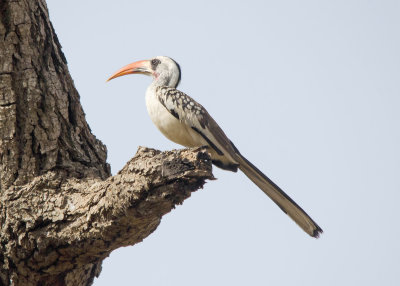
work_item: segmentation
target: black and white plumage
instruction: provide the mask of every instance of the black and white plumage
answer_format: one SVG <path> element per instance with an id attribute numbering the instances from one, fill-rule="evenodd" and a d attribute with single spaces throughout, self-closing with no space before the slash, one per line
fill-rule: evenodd
<path id="1" fill-rule="evenodd" d="M 209 146 L 210 153 L 214 164 L 223 169 L 236 172 L 238 168 L 266 194 L 307 233 L 313 237 L 318 237 L 322 230 L 301 207 L 300 207 L 284 192 L 255 166 L 242 155 L 203 106 L 184 93 L 176 89 L 180 79 L 180 67 L 175 61 L 167 57 L 159 56 L 149 60 L 135 62 L 124 67 L 111 76 L 109 80 L 126 74 L 139 73 L 153 76 L 153 81 L 146 91 L 146 106 L 151 119 L 160 131 L 169 139 L 174 142 L 187 147 Z"/>

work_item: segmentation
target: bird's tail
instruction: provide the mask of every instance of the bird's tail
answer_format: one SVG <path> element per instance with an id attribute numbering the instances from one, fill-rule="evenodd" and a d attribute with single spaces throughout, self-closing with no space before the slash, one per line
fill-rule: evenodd
<path id="1" fill-rule="evenodd" d="M 323 231 L 303 209 L 295 202 L 281 189 L 271 180 L 265 175 L 261 171 L 238 152 L 237 152 L 239 164 L 239 169 L 252 181 L 267 195 L 291 218 L 307 233 L 311 236 L 317 238 Z"/>

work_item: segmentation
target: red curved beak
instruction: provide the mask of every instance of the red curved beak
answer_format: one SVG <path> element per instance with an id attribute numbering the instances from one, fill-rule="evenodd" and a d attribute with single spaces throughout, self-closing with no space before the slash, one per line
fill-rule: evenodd
<path id="1" fill-rule="evenodd" d="M 115 78 L 129 74 L 134 74 L 138 73 L 147 74 L 147 75 L 152 74 L 152 71 L 150 67 L 150 62 L 147 60 L 141 60 L 143 61 L 138 61 L 127 65 L 123 67 L 120 69 L 107 79 L 107 82 Z"/>

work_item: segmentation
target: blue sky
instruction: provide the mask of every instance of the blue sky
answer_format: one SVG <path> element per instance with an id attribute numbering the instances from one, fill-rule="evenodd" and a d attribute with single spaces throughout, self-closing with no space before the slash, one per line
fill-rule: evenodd
<path id="1" fill-rule="evenodd" d="M 144 94 L 151 79 L 138 75 L 124 77 L 105 84 L 106 79 L 119 68 L 131 62 L 159 55 L 170 56 L 180 63 L 183 74 L 180 89 L 200 102 L 216 120 L 243 154 L 269 176 L 312 216 L 325 232 L 319 240 L 311 239 L 241 173 L 232 173 L 213 168 L 218 181 L 212 181 L 164 218 L 158 229 L 140 244 L 115 250 L 103 263 L 103 271 L 94 285 L 341 285 L 400 285 L 400 210 L 398 206 L 400 199 L 400 52 L 400 1 L 175 1 L 66 1 L 47 0 L 50 16 L 64 51 L 88 121 L 94 134 L 107 145 L 109 162 L 115 174 L 135 153 L 139 145 L 165 150 L 181 147 L 166 139 L 152 124 L 145 109 Z"/>

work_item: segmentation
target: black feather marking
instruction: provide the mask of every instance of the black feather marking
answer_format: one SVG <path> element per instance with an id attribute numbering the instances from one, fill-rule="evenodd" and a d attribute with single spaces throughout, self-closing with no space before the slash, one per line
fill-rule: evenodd
<path id="1" fill-rule="evenodd" d="M 238 168 L 238 164 L 224 164 L 222 161 L 218 160 L 212 160 L 212 163 L 216 166 L 224 170 L 232 171 L 233 172 L 237 172 Z"/>
<path id="2" fill-rule="evenodd" d="M 203 137 L 212 148 L 216 151 L 218 155 L 223 156 L 224 154 L 212 141 L 203 134 L 200 130 L 195 127 L 191 127 L 191 128 Z"/>
<path id="3" fill-rule="evenodd" d="M 173 109 L 171 109 L 170 112 L 173 116 L 179 120 L 180 119 L 178 113 Z"/>

